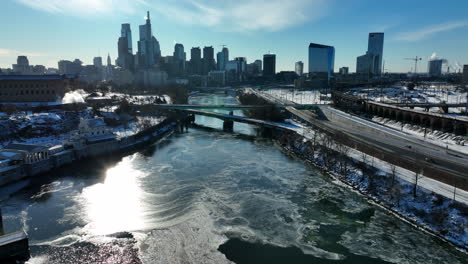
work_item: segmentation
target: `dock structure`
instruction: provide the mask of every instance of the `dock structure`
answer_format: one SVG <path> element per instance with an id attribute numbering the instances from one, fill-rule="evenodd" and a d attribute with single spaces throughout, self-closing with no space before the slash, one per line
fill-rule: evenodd
<path id="1" fill-rule="evenodd" d="M 28 238 L 24 231 L 20 231 L 8 234 L 4 234 L 2 217 L 2 213 L 0 208 L 0 263 L 10 263 L 10 262 L 14 263 L 17 261 L 24 261 L 28 260 L 30 256 L 29 247 L 29 243 Z"/>

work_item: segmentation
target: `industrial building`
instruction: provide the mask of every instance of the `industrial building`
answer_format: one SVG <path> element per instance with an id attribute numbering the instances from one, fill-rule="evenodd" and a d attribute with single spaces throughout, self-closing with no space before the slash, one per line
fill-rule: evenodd
<path id="1" fill-rule="evenodd" d="M 66 92 L 70 90 L 74 90 L 76 81 L 76 76 L 72 75 L 0 75 L 0 102 L 51 102 L 61 100 Z"/>

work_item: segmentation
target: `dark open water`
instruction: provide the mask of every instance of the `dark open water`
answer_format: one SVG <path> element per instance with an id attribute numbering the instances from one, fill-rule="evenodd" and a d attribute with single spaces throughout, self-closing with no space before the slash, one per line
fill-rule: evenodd
<path id="1" fill-rule="evenodd" d="M 139 153 L 121 158 L 90 161 L 70 168 L 59 170 L 1 202 L 6 230 L 10 232 L 23 227 L 30 237 L 32 256 L 30 263 L 231 263 L 303 263 L 468 263 L 466 255 L 376 207 L 367 203 L 363 198 L 300 161 L 289 157 L 269 141 L 241 135 L 212 132 L 202 129 L 191 129 L 189 133 L 175 135 Z M 192 103 L 235 103 L 235 97 L 220 95 L 202 95 L 191 99 Z M 197 123 L 218 128 L 222 128 L 222 122 L 208 118 L 197 117 Z M 235 123 L 235 130 L 246 135 L 254 135 L 255 131 L 249 126 Z"/>

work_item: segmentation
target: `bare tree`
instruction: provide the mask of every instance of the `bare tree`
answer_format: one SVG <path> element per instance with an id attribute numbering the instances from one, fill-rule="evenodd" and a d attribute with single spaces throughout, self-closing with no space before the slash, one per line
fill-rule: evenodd
<path id="1" fill-rule="evenodd" d="M 396 199 L 397 205 L 397 207 L 400 207 L 401 195 L 402 197 L 401 191 L 401 187 L 398 183 L 394 185 L 391 190 L 391 194 L 392 198 Z"/>
<path id="2" fill-rule="evenodd" d="M 395 184 L 396 172 L 396 166 L 392 164 L 391 167 L 391 182 L 390 189 L 393 188 L 394 184 Z"/>
<path id="3" fill-rule="evenodd" d="M 423 174 L 418 170 L 415 174 L 415 180 L 413 188 L 413 195 L 415 199 L 417 196 L 417 191 L 418 181 L 420 177 L 420 174 Z"/>
<path id="4" fill-rule="evenodd" d="M 340 175 L 341 174 L 345 177 L 348 171 L 348 155 L 350 151 L 350 148 L 347 146 L 346 145 L 337 143 L 336 146 L 337 150 L 339 153 Z"/>

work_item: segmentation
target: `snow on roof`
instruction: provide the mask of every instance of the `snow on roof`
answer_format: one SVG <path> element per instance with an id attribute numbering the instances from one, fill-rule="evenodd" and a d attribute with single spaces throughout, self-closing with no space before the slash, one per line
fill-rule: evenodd
<path id="1" fill-rule="evenodd" d="M 0 155 L 4 157 L 10 158 L 15 156 L 16 155 L 20 154 L 16 152 L 2 151 L 0 151 Z"/>
<path id="2" fill-rule="evenodd" d="M 104 126 L 106 125 L 104 121 L 100 118 L 92 118 L 94 119 L 89 119 L 87 120 L 88 124 L 89 127 L 93 127 Z"/>
<path id="3" fill-rule="evenodd" d="M 5 149 L 12 150 L 17 150 L 31 152 L 40 151 L 44 151 L 48 149 L 45 146 L 28 144 L 17 143 L 13 143 L 6 146 Z"/>

